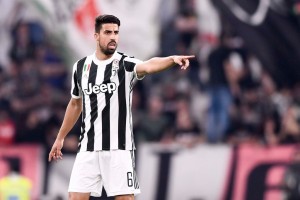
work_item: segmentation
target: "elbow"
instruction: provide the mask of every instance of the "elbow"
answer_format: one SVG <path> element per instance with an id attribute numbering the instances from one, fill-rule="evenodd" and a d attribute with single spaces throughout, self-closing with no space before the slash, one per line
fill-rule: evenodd
<path id="1" fill-rule="evenodd" d="M 156 73 L 158 71 L 157 67 L 153 64 L 149 64 L 145 66 L 143 71 L 144 75 Z"/>
<path id="2" fill-rule="evenodd" d="M 150 66 L 148 65 L 142 65 L 141 67 L 140 65 L 138 69 L 137 67 L 136 73 L 138 77 L 142 77 L 148 74 L 151 74 L 152 71 Z"/>
<path id="3" fill-rule="evenodd" d="M 144 65 L 142 69 L 143 69 L 142 72 L 141 76 L 142 75 L 145 75 L 152 74 L 157 72 L 156 66 L 157 64 L 157 59 L 159 58 L 155 57 L 153 58 L 152 58 L 144 63 Z"/>
<path id="4" fill-rule="evenodd" d="M 71 100 L 69 104 L 73 109 L 81 112 L 82 110 L 82 104 L 81 99 L 71 99 Z"/>
<path id="5" fill-rule="evenodd" d="M 154 73 L 152 69 L 150 68 L 152 67 L 147 67 L 143 72 L 142 74 L 141 72 L 141 76 L 143 76 Z"/>

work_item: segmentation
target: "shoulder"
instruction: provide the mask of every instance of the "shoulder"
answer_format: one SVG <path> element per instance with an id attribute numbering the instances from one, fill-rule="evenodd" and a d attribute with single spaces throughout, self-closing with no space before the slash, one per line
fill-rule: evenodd
<path id="1" fill-rule="evenodd" d="M 92 56 L 90 55 L 91 56 L 86 56 L 80 59 L 76 62 L 78 64 L 76 65 L 84 64 L 87 59 L 88 58 Z"/>
<path id="2" fill-rule="evenodd" d="M 6 180 L 8 178 L 4 177 L 0 179 L 0 184 L 3 184 Z"/>
<path id="3" fill-rule="evenodd" d="M 31 187 L 32 184 L 30 179 L 26 178 L 27 177 L 22 177 L 21 179 L 22 183 L 28 187 Z"/>
<path id="4" fill-rule="evenodd" d="M 129 72 L 133 72 L 134 70 L 135 65 L 140 62 L 139 61 L 139 60 L 133 57 L 134 56 L 129 56 L 126 54 L 121 52 L 117 52 L 118 56 L 120 56 L 120 61 L 122 61 L 122 63 L 124 66 L 125 70 Z"/>
<path id="5" fill-rule="evenodd" d="M 0 179 L 0 190 L 1 188 L 2 187 L 3 187 L 8 184 L 8 178 L 6 177 L 4 177 Z"/>
<path id="6" fill-rule="evenodd" d="M 132 59 L 136 57 L 132 56 L 131 56 L 121 52 L 117 52 L 117 54 L 125 59 Z"/>
<path id="7" fill-rule="evenodd" d="M 119 52 L 117 53 L 123 56 L 121 57 L 123 57 L 125 62 L 127 62 L 137 64 L 141 62 L 142 62 L 142 61 L 138 59 L 133 56 L 129 56 L 123 53 Z"/>
<path id="8" fill-rule="evenodd" d="M 78 66 L 79 64 L 84 63 L 86 59 L 88 56 L 84 57 L 78 60 L 74 63 L 74 66 Z"/>
<path id="9" fill-rule="evenodd" d="M 92 56 L 86 56 L 78 60 L 74 63 L 73 68 L 78 71 L 79 70 L 82 68 L 83 68 L 84 65 L 88 58 Z"/>

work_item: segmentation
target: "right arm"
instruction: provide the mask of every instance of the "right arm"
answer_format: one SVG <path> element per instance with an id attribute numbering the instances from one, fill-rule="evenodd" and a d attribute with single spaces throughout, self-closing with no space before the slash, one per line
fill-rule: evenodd
<path id="1" fill-rule="evenodd" d="M 183 69 L 185 70 L 188 66 L 189 68 L 189 59 L 191 59 L 195 57 L 194 55 L 185 56 L 181 56 L 173 55 L 175 56 L 161 57 L 155 57 L 148 60 L 144 62 L 137 64 L 136 68 L 136 72 L 138 77 L 142 77 L 148 74 L 151 74 L 160 72 L 169 68 L 177 64 Z"/>
<path id="2" fill-rule="evenodd" d="M 77 121 L 81 113 L 82 109 L 82 99 L 80 98 L 76 99 L 72 97 L 68 104 L 65 114 L 63 122 L 59 131 L 56 139 L 49 154 L 49 159 L 48 157 L 49 163 L 52 159 L 56 160 L 60 158 L 61 159 L 62 159 L 62 155 L 61 150 L 63 146 L 64 139 L 73 127 Z"/>

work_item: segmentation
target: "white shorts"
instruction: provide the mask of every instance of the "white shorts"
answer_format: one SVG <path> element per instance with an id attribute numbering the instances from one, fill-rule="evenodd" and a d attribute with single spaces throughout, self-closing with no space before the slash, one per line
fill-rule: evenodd
<path id="1" fill-rule="evenodd" d="M 80 152 L 79 152 L 76 157 L 71 175 L 69 187 L 68 192 L 91 193 L 91 196 L 100 197 L 102 192 L 102 187 L 104 187 L 108 196 L 113 196 L 129 194 L 136 194 L 140 193 L 140 189 L 135 170 L 135 160 L 133 151 L 125 150 L 113 150 L 109 151 Z"/>

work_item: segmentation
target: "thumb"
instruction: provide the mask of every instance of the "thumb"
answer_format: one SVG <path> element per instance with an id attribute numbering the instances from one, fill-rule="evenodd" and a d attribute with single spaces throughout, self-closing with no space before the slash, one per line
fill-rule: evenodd
<path id="1" fill-rule="evenodd" d="M 184 64 L 182 63 L 181 59 L 178 59 L 178 58 L 174 60 L 175 63 L 181 66 L 182 65 Z"/>

